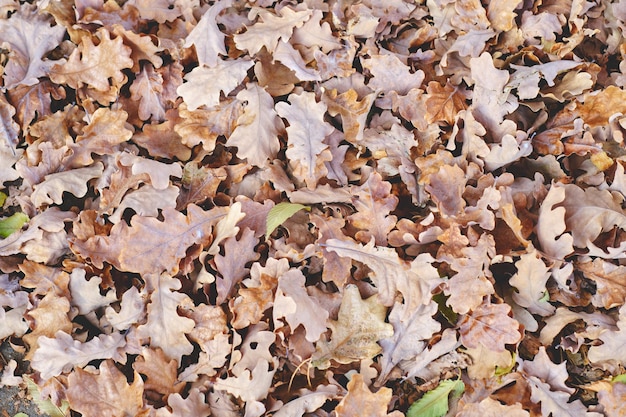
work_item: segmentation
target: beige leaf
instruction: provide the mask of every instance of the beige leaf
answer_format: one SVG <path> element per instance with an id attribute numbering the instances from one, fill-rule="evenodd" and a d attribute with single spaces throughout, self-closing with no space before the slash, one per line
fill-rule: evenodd
<path id="1" fill-rule="evenodd" d="M 181 288 L 181 282 L 177 279 L 165 274 L 145 276 L 149 289 L 150 299 L 147 309 L 147 322 L 137 327 L 137 336 L 150 339 L 150 346 L 161 348 L 166 355 L 175 360 L 180 364 L 182 356 L 190 354 L 193 350 L 193 346 L 185 336 L 195 328 L 195 322 L 191 319 L 179 315 L 177 311 L 179 305 L 188 299 L 188 295 L 175 291 Z"/>
<path id="2" fill-rule="evenodd" d="M 226 57 L 227 53 L 224 42 L 225 35 L 221 31 L 218 25 L 217 19 L 221 12 L 232 5 L 232 0 L 226 0 L 217 2 L 207 9 L 198 23 L 186 38 L 184 46 L 187 48 L 194 44 L 198 60 L 200 65 L 205 65 L 209 67 L 215 67 L 218 63 L 220 53 Z"/>
<path id="3" fill-rule="evenodd" d="M 324 162 L 329 161 L 332 157 L 327 145 L 322 141 L 334 130 L 324 119 L 326 104 L 316 102 L 315 94 L 311 92 L 303 92 L 299 94 L 292 93 L 288 98 L 289 103 L 281 102 L 275 105 L 277 113 L 288 121 L 289 125 L 287 129 L 288 141 L 288 147 L 285 153 L 295 176 L 304 181 L 309 189 L 314 189 L 317 183 L 327 172 Z"/>
<path id="4" fill-rule="evenodd" d="M 288 6 L 280 9 L 280 17 L 264 9 L 257 9 L 261 20 L 249 26 L 246 32 L 234 35 L 234 40 L 237 47 L 241 50 L 247 50 L 251 56 L 256 54 L 264 47 L 272 54 L 280 40 L 288 41 L 293 32 L 294 28 L 302 26 L 312 15 L 312 10 L 308 10 L 295 11 Z"/>
<path id="5" fill-rule="evenodd" d="M 299 325 L 304 326 L 306 333 L 306 339 L 311 342 L 317 342 L 322 333 L 326 332 L 327 328 L 327 320 L 329 316 L 328 312 L 313 299 L 308 295 L 305 285 L 305 277 L 302 272 L 296 269 L 292 269 L 286 273 L 281 275 L 279 279 L 274 302 L 273 313 L 274 327 L 279 329 L 280 325 L 279 319 L 284 318 L 289 325 L 292 333 L 294 333 Z"/>
<path id="6" fill-rule="evenodd" d="M 195 110 L 204 105 L 208 108 L 218 105 L 220 102 L 220 91 L 227 95 L 243 82 L 246 76 L 249 68 L 253 65 L 253 61 L 244 59 L 238 59 L 228 61 L 218 60 L 217 65 L 212 67 L 202 66 L 196 67 L 184 77 L 187 82 L 177 88 L 177 92 L 183 99 L 191 111 Z M 220 80 L 220 82 L 215 82 L 215 80 Z"/>
<path id="7" fill-rule="evenodd" d="M 574 251 L 573 244 L 574 240 L 572 235 L 568 233 L 564 233 L 566 229 L 565 217 L 566 209 L 561 206 L 566 197 L 566 191 L 564 187 L 557 184 L 553 184 L 539 209 L 539 215 L 536 227 L 538 237 L 542 251 L 552 258 L 558 259 L 562 259 Z M 558 203 L 559 207 L 554 208 Z"/>
<path id="8" fill-rule="evenodd" d="M 68 387 L 66 394 L 71 408 L 79 412 L 85 417 L 97 417 L 105 415 L 111 417 L 124 417 L 128 416 L 147 417 L 148 409 L 144 410 L 143 387 L 143 381 L 140 375 L 134 372 L 132 385 L 128 383 L 125 375 L 117 369 L 112 361 L 108 360 L 100 364 L 98 373 L 93 373 L 77 369 L 68 377 Z"/>
<path id="9" fill-rule="evenodd" d="M 102 28 L 97 32 L 100 42 L 96 47 L 90 37 L 83 37 L 79 46 L 72 53 L 64 65 L 55 65 L 50 71 L 50 79 L 54 82 L 60 84 L 66 84 L 75 89 L 81 88 L 84 84 L 92 87 L 98 91 L 105 92 L 110 89 L 109 78 L 113 81 L 114 86 L 119 86 L 126 78 L 121 69 L 133 67 L 133 61 L 130 57 L 131 49 L 123 45 L 122 36 L 111 40 L 109 32 Z"/>
<path id="10" fill-rule="evenodd" d="M 255 83 L 249 83 L 246 89 L 238 93 L 236 97 L 243 105 L 243 111 L 237 119 L 235 128 L 228 138 L 227 146 L 237 146 L 237 156 L 242 159 L 246 159 L 249 164 L 261 167 L 266 165 L 268 159 L 273 160 L 281 146 L 277 135 L 284 129 L 284 125 L 274 109 L 274 100 L 264 89 Z"/>
<path id="11" fill-rule="evenodd" d="M 486 348 L 495 352 L 504 352 L 506 344 L 515 344 L 520 341 L 522 336 L 518 328 L 519 324 L 516 320 L 508 316 L 511 309 L 509 305 L 505 304 L 493 304 L 483 303 L 472 311 L 471 313 L 462 317 L 459 324 L 459 330 L 461 341 L 466 347 L 475 348 L 482 343 Z"/>
<path id="12" fill-rule="evenodd" d="M 341 364 L 346 364 L 363 359 L 371 359 L 383 350 L 377 342 L 382 339 L 391 337 L 394 333 L 393 327 L 384 321 L 386 314 L 387 308 L 379 303 L 376 296 L 363 300 L 357 287 L 351 284 L 345 287 L 337 321 L 331 321 L 330 326 L 332 330 L 332 334 L 328 342 L 321 341 L 316 344 L 316 351 L 311 357 L 311 364 L 319 369 L 326 369 L 331 367 L 331 360 Z"/>
<path id="13" fill-rule="evenodd" d="M 49 379 L 68 371 L 75 367 L 83 367 L 93 360 L 104 359 L 113 359 L 121 363 L 126 362 L 126 354 L 123 349 L 126 344 L 124 336 L 118 332 L 110 335 L 101 335 L 83 343 L 73 339 L 71 335 L 60 330 L 56 332 L 54 339 L 42 336 L 38 339 L 39 347 L 32 357 L 31 366 L 40 373 L 43 379 Z"/>
<path id="14" fill-rule="evenodd" d="M 99 162 L 92 166 L 88 167 L 50 174 L 45 176 L 45 180 L 42 183 L 35 185 L 33 193 L 31 195 L 31 200 L 36 207 L 41 207 L 46 204 L 61 204 L 63 201 L 63 193 L 68 192 L 79 198 L 85 196 L 88 190 L 88 182 L 92 179 L 100 176 L 103 171 L 103 164 Z"/>

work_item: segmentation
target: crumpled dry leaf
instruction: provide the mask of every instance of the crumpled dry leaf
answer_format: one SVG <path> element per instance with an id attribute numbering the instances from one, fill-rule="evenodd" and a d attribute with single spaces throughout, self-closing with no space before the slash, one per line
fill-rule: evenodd
<path id="1" fill-rule="evenodd" d="M 50 70 L 50 79 L 57 84 L 66 84 L 76 89 L 86 85 L 92 87 L 98 91 L 105 92 L 112 88 L 109 79 L 113 81 L 113 87 L 121 85 L 126 78 L 121 70 L 133 67 L 133 62 L 130 57 L 131 49 L 123 45 L 123 40 L 120 36 L 112 40 L 109 33 L 105 28 L 98 31 L 99 44 L 95 46 L 91 38 L 87 37 L 82 38 L 80 44 L 69 57 L 66 63 L 61 65 L 57 64 Z"/>
<path id="2" fill-rule="evenodd" d="M 341 364 L 345 364 L 364 359 L 369 359 L 379 354 L 382 350 L 381 346 L 377 344 L 379 340 L 393 336 L 393 327 L 384 321 L 387 308 L 379 304 L 375 295 L 363 301 L 357 287 L 353 285 L 349 285 L 344 288 L 344 294 L 338 316 L 338 320 L 329 322 L 332 333 L 329 342 L 317 342 L 316 351 L 311 358 L 311 365 L 319 369 L 328 369 L 331 365 L 331 360 Z"/>
<path id="3" fill-rule="evenodd" d="M 348 392 L 336 408 L 337 417 L 354 417 L 366 415 L 374 417 L 397 417 L 403 414 L 397 411 L 387 414 L 388 405 L 391 400 L 392 392 L 389 388 L 381 388 L 375 393 L 371 392 L 364 381 L 361 374 L 354 374 L 347 386 Z"/>
<path id="4" fill-rule="evenodd" d="M 92 373 L 78 368 L 67 378 L 70 387 L 67 391 L 67 395 L 71 408 L 81 412 L 84 417 L 95 417 L 105 414 L 112 417 L 123 417 L 129 415 L 144 417 L 148 415 L 149 410 L 144 408 L 143 391 L 143 381 L 138 373 L 134 372 L 132 385 L 128 383 L 125 375 L 117 369 L 112 361 L 106 360 L 100 364 L 98 373 Z"/>
<path id="5" fill-rule="evenodd" d="M 32 357 L 31 366 L 40 373 L 42 378 L 46 380 L 59 375 L 74 368 L 76 372 L 93 360 L 111 359 L 123 364 L 126 360 L 126 353 L 122 350 L 127 342 L 121 333 L 114 333 L 110 335 L 101 335 L 83 343 L 75 339 L 69 334 L 59 329 L 53 338 L 42 336 L 38 339 L 39 346 Z"/>

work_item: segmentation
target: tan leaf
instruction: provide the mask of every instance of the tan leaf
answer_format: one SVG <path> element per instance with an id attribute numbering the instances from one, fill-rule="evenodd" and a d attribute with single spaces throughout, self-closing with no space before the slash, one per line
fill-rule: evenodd
<path id="1" fill-rule="evenodd" d="M 130 57 L 131 49 L 123 45 L 122 36 L 111 40 L 108 30 L 102 28 L 97 33 L 100 42 L 96 47 L 91 38 L 87 37 L 82 38 L 79 46 L 72 53 L 64 65 L 55 65 L 50 71 L 50 79 L 54 82 L 60 84 L 66 84 L 75 89 L 79 88 L 85 85 L 92 87 L 99 91 L 108 91 L 111 86 L 108 79 L 113 80 L 113 86 L 120 86 L 126 78 L 121 69 L 130 68 L 135 64 Z"/>
<path id="2" fill-rule="evenodd" d="M 515 263 L 517 271 L 509 280 L 509 283 L 517 289 L 517 292 L 513 293 L 513 300 L 522 307 L 527 308 L 530 313 L 548 316 L 555 312 L 555 308 L 544 298 L 547 292 L 546 285 L 547 281 L 551 274 L 542 259 L 538 256 L 536 249 L 521 255 L 520 260 Z"/>
<path id="3" fill-rule="evenodd" d="M 325 249 L 336 253 L 340 256 L 350 258 L 362 263 L 368 266 L 373 273 L 369 275 L 378 290 L 378 297 L 380 302 L 386 306 L 391 306 L 394 304 L 398 288 L 408 288 L 409 272 L 410 268 L 408 263 L 400 258 L 395 250 L 392 248 L 380 246 L 375 246 L 373 238 L 367 245 L 364 246 L 351 240 L 342 240 L 334 238 L 326 240 Z"/>
<path id="4" fill-rule="evenodd" d="M 197 306 L 187 305 L 181 307 L 180 312 L 183 316 L 191 319 L 195 322 L 195 326 L 192 331 L 188 335 L 190 339 L 198 344 L 202 350 L 207 351 L 207 347 L 211 341 L 215 339 L 218 335 L 226 333 L 228 330 L 226 316 L 223 310 L 220 307 L 201 304 Z"/>
<path id="5" fill-rule="evenodd" d="M 216 278 L 216 288 L 218 295 L 216 301 L 216 305 L 220 305 L 226 301 L 231 297 L 236 285 L 249 273 L 249 269 L 245 265 L 258 259 L 260 255 L 254 250 L 259 241 L 255 236 L 254 231 L 248 228 L 244 228 L 240 238 L 232 237 L 226 239 L 223 246 L 224 255 L 217 253 L 214 258 L 216 269 L 219 274 Z"/>
<path id="6" fill-rule="evenodd" d="M 288 270 L 289 266 L 287 262 L 281 262 L 274 260 L 268 260 L 268 265 L 274 270 L 268 273 L 263 272 L 258 263 L 253 264 L 251 272 L 251 276 L 257 278 L 243 283 L 247 286 L 239 289 L 239 296 L 229 301 L 229 308 L 234 313 L 234 318 L 231 323 L 232 327 L 236 329 L 240 329 L 259 322 L 265 311 L 273 304 L 274 294 L 278 281 L 278 276 Z"/>
<path id="7" fill-rule="evenodd" d="M 164 408 L 157 409 L 156 417 L 178 417 L 201 416 L 207 416 L 211 415 L 211 407 L 206 403 L 205 395 L 197 388 L 192 388 L 186 398 L 183 398 L 180 394 L 176 393 L 168 397 L 168 406 L 172 409 L 171 413 Z"/>
<path id="8" fill-rule="evenodd" d="M 154 121 L 162 121 L 165 119 L 166 109 L 162 100 L 163 80 L 159 73 L 155 72 L 151 65 L 144 65 L 143 69 L 137 76 L 130 87 L 131 99 L 139 102 L 138 114 L 140 119 L 145 121 L 151 118 Z"/>
<path id="9" fill-rule="evenodd" d="M 280 12 L 280 16 L 276 15 L 265 9 L 258 9 L 258 14 L 261 20 L 247 27 L 247 31 L 243 33 L 234 35 L 235 45 L 241 50 L 247 50 L 251 56 L 256 54 L 264 47 L 272 54 L 280 40 L 288 41 L 293 32 L 294 28 L 302 26 L 312 15 L 312 10 L 308 10 L 295 11 L 289 7 L 283 7 Z"/>
<path id="10" fill-rule="evenodd" d="M 63 201 L 63 193 L 68 192 L 79 198 L 85 196 L 88 190 L 88 182 L 92 179 L 100 176 L 103 171 L 103 164 L 99 162 L 89 167 L 75 169 L 68 171 L 51 174 L 46 176 L 44 181 L 36 186 L 31 196 L 31 200 L 36 207 L 41 207 L 52 203 L 60 205 Z"/>
<path id="11" fill-rule="evenodd" d="M 454 125 L 456 118 L 456 114 L 460 111 L 467 109 L 466 98 L 459 86 L 454 86 L 449 82 L 442 86 L 438 81 L 430 81 L 427 87 L 427 93 L 425 96 L 425 106 L 426 112 L 425 117 L 428 123 L 433 123 L 437 121 L 443 121 L 450 125 Z"/>
<path id="12" fill-rule="evenodd" d="M 289 104 L 281 101 L 275 106 L 277 113 L 288 121 L 287 133 L 288 137 L 288 147 L 285 153 L 295 176 L 306 183 L 308 189 L 314 189 L 319 181 L 327 172 L 324 162 L 330 161 L 332 157 L 327 145 L 322 141 L 334 130 L 324 119 L 326 104 L 316 102 L 315 94 L 311 92 L 303 92 L 299 94 L 292 93 L 288 98 Z"/>
<path id="13" fill-rule="evenodd" d="M 284 129 L 284 125 L 274 109 L 274 100 L 265 90 L 255 83 L 249 83 L 246 89 L 238 93 L 236 97 L 243 104 L 243 108 L 236 121 L 236 126 L 228 138 L 226 145 L 237 147 L 237 156 L 242 159 L 246 159 L 249 164 L 261 167 L 266 165 L 268 159 L 273 160 L 281 146 L 277 135 Z"/>
<path id="14" fill-rule="evenodd" d="M 311 357 L 311 364 L 319 369 L 326 369 L 331 367 L 331 361 L 342 364 L 346 364 L 363 359 L 371 359 L 383 350 L 377 342 L 382 339 L 391 337 L 394 333 L 393 327 L 384 321 L 386 316 L 387 308 L 379 303 L 376 296 L 363 300 L 357 287 L 351 284 L 344 288 L 344 293 L 338 315 L 338 320 L 329 322 L 332 334 L 328 342 L 323 341 L 316 343 L 316 351 Z"/>
<path id="15" fill-rule="evenodd" d="M 180 365 L 182 356 L 190 354 L 193 350 L 193 346 L 185 336 L 194 329 L 195 322 L 191 319 L 179 315 L 177 311 L 179 305 L 189 298 L 186 294 L 175 291 L 181 288 L 181 281 L 166 274 L 158 275 L 151 274 L 144 277 L 149 288 L 150 300 L 147 309 L 147 322 L 137 327 L 137 336 L 150 339 L 150 346 L 162 349 L 167 356 L 176 360 Z"/>
<path id="16" fill-rule="evenodd" d="M 177 92 L 183 99 L 191 111 L 195 110 L 204 105 L 207 109 L 220 104 L 220 93 L 222 92 L 227 95 L 243 82 L 246 77 L 248 69 L 253 65 L 253 61 L 244 59 L 226 61 L 218 60 L 217 65 L 213 67 L 201 66 L 195 68 L 184 77 L 187 82 L 177 88 Z M 218 83 L 214 82 L 217 78 L 221 81 Z"/>
<path id="17" fill-rule="evenodd" d="M 459 326 L 460 339 L 464 346 L 475 348 L 482 343 L 486 348 L 495 352 L 503 352 L 506 344 L 515 344 L 520 341 L 522 336 L 518 328 L 520 324 L 508 315 L 511 309 L 507 304 L 491 304 L 483 303 L 467 315 L 462 317 Z"/>
<path id="18" fill-rule="evenodd" d="M 613 384 L 609 384 L 606 389 L 598 392 L 598 403 L 603 406 L 606 417 L 618 417 L 626 414 L 626 384 L 622 383 L 615 383 Z"/>
<path id="19" fill-rule="evenodd" d="M 114 290 L 107 291 L 105 295 L 101 295 L 101 286 L 102 278 L 98 276 L 91 276 L 87 281 L 85 269 L 77 268 L 71 272 L 69 286 L 72 297 L 71 300 L 73 306 L 78 308 L 79 314 L 85 315 L 98 309 L 107 306 L 118 299 Z"/>
<path id="20" fill-rule="evenodd" d="M 366 182 L 358 187 L 354 187 L 352 191 L 353 196 L 352 203 L 357 211 L 346 219 L 355 227 L 362 230 L 356 233 L 355 237 L 362 242 L 368 242 L 374 237 L 376 245 L 383 246 L 387 246 L 387 236 L 394 227 L 398 218 L 390 214 L 396 207 L 398 203 L 398 199 L 396 195 L 391 194 L 391 185 L 388 181 L 383 181 L 381 175 L 376 172 L 370 174 Z"/>
<path id="21" fill-rule="evenodd" d="M 164 123 L 156 124 L 144 125 L 142 131 L 135 134 L 132 138 L 134 143 L 147 150 L 150 155 L 157 158 L 163 158 L 172 159 L 175 157 L 182 161 L 187 161 L 191 156 L 191 149 L 182 143 L 182 139 L 175 129 L 177 125 L 174 120 L 166 120 Z"/>
<path id="22" fill-rule="evenodd" d="M 178 204 L 179 208 L 185 208 L 189 203 L 200 204 L 206 200 L 215 197 L 218 187 L 227 177 L 227 173 L 224 167 L 215 168 L 211 168 L 203 166 L 199 166 L 197 161 L 191 161 L 184 166 L 182 178 L 182 188 L 178 200 Z"/>
<path id="23" fill-rule="evenodd" d="M 522 0 L 508 0 L 506 1 L 490 2 L 487 8 L 487 17 L 495 30 L 505 32 L 511 30 L 515 25 L 515 18 L 517 15 L 514 11 Z"/>
<path id="24" fill-rule="evenodd" d="M 373 91 L 380 90 L 387 92 L 394 91 L 401 95 L 405 95 L 412 89 L 420 87 L 425 77 L 424 71 L 420 70 L 411 73 L 409 67 L 400 61 L 395 55 L 389 54 L 383 55 L 373 55 L 369 58 L 363 61 L 363 67 L 369 70 L 373 77 L 369 82 L 368 85 Z"/>
<path id="25" fill-rule="evenodd" d="M 310 297 L 305 286 L 305 276 L 298 269 L 293 269 L 280 276 L 274 301 L 273 314 L 274 326 L 279 329 L 280 325 L 279 319 L 284 318 L 289 325 L 292 333 L 294 333 L 299 325 L 304 326 L 306 333 L 306 339 L 311 342 L 316 342 L 319 338 L 327 329 L 327 321 L 329 314 L 317 301 Z"/>
<path id="26" fill-rule="evenodd" d="M 354 89 L 350 89 L 339 95 L 337 89 L 330 90 L 326 90 L 322 96 L 322 101 L 328 106 L 328 113 L 332 116 L 340 115 L 342 120 L 342 129 L 346 140 L 354 144 L 363 139 L 363 133 L 368 115 L 375 98 L 375 93 L 368 94 L 359 101 L 358 94 Z"/>
<path id="27" fill-rule="evenodd" d="M 539 216 L 536 227 L 537 235 L 543 251 L 547 255 L 556 259 L 562 259 L 574 251 L 573 244 L 574 239 L 572 235 L 568 233 L 564 233 L 566 230 L 565 215 L 567 210 L 561 206 L 566 197 L 566 191 L 564 187 L 554 184 L 545 197 L 539 211 Z M 556 204 L 560 206 L 555 208 Z"/>
<path id="28" fill-rule="evenodd" d="M 49 379 L 76 367 L 76 371 L 93 360 L 106 359 L 112 359 L 124 363 L 126 359 L 126 353 L 122 350 L 126 344 L 124 336 L 118 332 L 110 335 L 101 335 L 83 343 L 74 339 L 71 335 L 59 330 L 52 339 L 43 335 L 38 339 L 39 347 L 32 356 L 31 366 L 40 373 L 43 379 Z"/>
<path id="29" fill-rule="evenodd" d="M 609 309 L 626 304 L 626 284 L 623 279 L 626 267 L 609 262 L 602 259 L 597 258 L 592 261 L 576 263 L 576 269 L 582 272 L 586 278 L 593 280 L 596 286 L 596 290 L 592 298 L 592 302 L 595 306 Z"/>
<path id="30" fill-rule="evenodd" d="M 159 68 L 163 63 L 162 58 L 156 54 L 164 50 L 164 48 L 154 44 L 150 36 L 143 36 L 130 30 L 125 29 L 122 25 L 115 24 L 112 31 L 117 37 L 121 37 L 124 41 L 124 45 L 131 48 L 131 59 L 135 62 L 131 70 L 136 73 L 140 70 L 139 61 L 149 61 L 155 68 Z"/>
<path id="31" fill-rule="evenodd" d="M 219 105 L 209 109 L 199 109 L 191 111 L 184 102 L 179 107 L 179 115 L 182 120 L 175 124 L 174 130 L 181 138 L 183 144 L 190 148 L 202 142 L 204 150 L 210 153 L 214 150 L 217 138 L 222 135 L 229 136 L 235 128 L 237 119 L 241 111 L 239 100 L 227 100 Z"/>
<path id="32" fill-rule="evenodd" d="M 157 349 L 143 348 L 140 355 L 133 363 L 133 368 L 136 372 L 145 376 L 144 385 L 144 390 L 150 390 L 162 395 L 163 400 L 167 399 L 169 395 L 180 392 L 184 386 L 184 382 L 179 382 L 177 379 L 178 372 L 177 371 L 179 365 L 177 361 L 166 356 L 161 349 Z"/>
<path id="33" fill-rule="evenodd" d="M 111 229 L 110 236 L 105 240 L 109 252 L 102 255 L 110 263 L 123 271 L 136 272 L 142 274 L 152 274 L 165 271 L 176 273 L 179 268 L 179 261 L 183 259 L 188 248 L 195 244 L 206 244 L 211 241 L 211 232 L 214 225 L 228 213 L 228 207 L 216 207 L 208 211 L 205 211 L 192 204 L 187 207 L 187 216 L 171 208 L 163 209 L 163 221 L 150 217 L 134 216 L 129 227 L 125 222 L 118 223 Z"/>
<path id="34" fill-rule="evenodd" d="M 392 395 L 392 390 L 385 387 L 381 388 L 375 393 L 371 392 L 364 380 L 362 374 L 354 374 L 347 386 L 348 392 L 336 408 L 337 417 L 360 417 L 366 415 L 372 417 L 383 417 L 401 415 L 396 412 L 389 414 L 387 412 Z"/>
<path id="35" fill-rule="evenodd" d="M 27 7 L 20 7 L 19 11 L 13 14 L 7 19 L 0 19 L 0 26 L 1 40 L 9 45 L 10 51 L 9 59 L 4 69 L 4 87 L 11 90 L 19 85 L 30 86 L 37 84 L 40 77 L 46 76 L 55 62 L 51 60 L 43 59 L 47 53 L 57 47 L 63 37 L 65 30 L 62 25 L 51 26 L 51 19 L 46 14 L 38 13 L 35 8 Z"/>
<path id="36" fill-rule="evenodd" d="M 206 10 L 198 23 L 186 38 L 184 46 L 187 48 L 194 44 L 198 60 L 200 65 L 206 65 L 210 67 L 216 66 L 220 55 L 226 56 L 227 53 L 224 42 L 225 35 L 220 30 L 217 19 L 221 12 L 232 6 L 232 0 L 228 0 L 217 2 Z"/>
<path id="37" fill-rule="evenodd" d="M 83 133 L 76 137 L 76 143 L 68 145 L 73 152 L 68 163 L 74 166 L 86 166 L 93 163 L 92 153 L 100 155 L 106 155 L 115 153 L 119 145 L 127 141 L 131 138 L 133 133 L 126 124 L 128 114 L 122 110 L 114 110 L 104 107 L 98 109 L 91 115 L 89 124 L 85 127 Z"/>
<path id="38" fill-rule="evenodd" d="M 259 360 L 253 369 L 245 369 L 239 376 L 229 377 L 225 379 L 218 379 L 214 385 L 214 390 L 224 390 L 246 402 L 253 402 L 266 398 L 270 389 L 272 383 L 272 379 L 276 370 L 276 364 L 271 363 L 266 360 Z M 273 370 L 270 369 L 274 366 Z"/>
<path id="39" fill-rule="evenodd" d="M 488 397 L 478 402 L 465 405 L 461 411 L 455 415 L 458 417 L 497 417 L 501 416 L 520 417 L 528 417 L 530 416 L 529 412 L 523 409 L 521 404 L 517 403 L 510 405 L 502 404 L 498 401 L 489 397 Z"/>
<path id="40" fill-rule="evenodd" d="M 97 374 L 77 369 L 67 378 L 69 387 L 66 392 L 71 408 L 81 413 L 85 417 L 98 417 L 104 415 L 112 417 L 122 417 L 129 416 L 146 417 L 148 410 L 144 410 L 143 395 L 143 381 L 136 371 L 133 376 L 133 383 L 129 384 L 125 375 L 117 369 L 112 361 L 107 360 L 101 363 Z"/>

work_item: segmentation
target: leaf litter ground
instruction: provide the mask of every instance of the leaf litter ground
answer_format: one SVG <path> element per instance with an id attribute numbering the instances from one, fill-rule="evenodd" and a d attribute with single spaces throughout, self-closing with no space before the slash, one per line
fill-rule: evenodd
<path id="1" fill-rule="evenodd" d="M 0 3 L 0 59 L 4 89 L 0 99 L 0 272 L 0 339 L 23 355 L 2 361 L 2 391 L 19 389 L 51 414 L 94 416 L 396 416 L 407 415 L 620 416 L 625 414 L 626 244 L 625 55 L 626 5 L 625 1 L 387 1 L 383 2 L 196 0 L 38 2 L 31 4 L 8 0 Z"/>

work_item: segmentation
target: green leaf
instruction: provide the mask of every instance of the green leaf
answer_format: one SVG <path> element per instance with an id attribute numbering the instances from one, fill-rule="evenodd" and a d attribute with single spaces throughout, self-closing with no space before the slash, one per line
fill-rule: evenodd
<path id="1" fill-rule="evenodd" d="M 267 216 L 266 225 L 266 231 L 265 238 L 268 239 L 272 232 L 281 224 L 292 216 L 299 211 L 303 209 L 310 211 L 310 207 L 300 204 L 285 202 L 281 202 L 270 209 Z"/>
<path id="2" fill-rule="evenodd" d="M 0 220 L 0 237 L 5 238 L 17 231 L 21 229 L 22 227 L 29 219 L 27 215 L 21 212 L 17 212 L 11 216 Z"/>
<path id="3" fill-rule="evenodd" d="M 13 417 L 30 417 L 26 414 L 21 412 L 19 413 L 14 415 Z"/>
<path id="4" fill-rule="evenodd" d="M 449 396 L 451 392 L 455 396 L 460 396 L 464 390 L 464 383 L 459 380 L 444 380 L 434 389 L 428 392 L 421 398 L 410 406 L 405 417 L 442 417 L 448 412 L 449 406 Z"/>
<path id="5" fill-rule="evenodd" d="M 48 399 L 43 399 L 38 387 L 33 380 L 26 376 L 23 376 L 23 378 L 27 384 L 27 389 L 30 396 L 32 397 L 33 401 L 38 407 L 40 412 L 47 414 L 51 417 L 65 417 L 69 415 L 69 403 L 63 399 L 61 407 L 57 406 Z"/>
<path id="6" fill-rule="evenodd" d="M 3 206 L 7 198 L 7 195 L 5 193 L 1 192 L 0 193 L 0 207 Z"/>
<path id="7" fill-rule="evenodd" d="M 613 378 L 611 382 L 614 383 L 625 383 L 626 385 L 626 374 L 619 374 Z"/>

